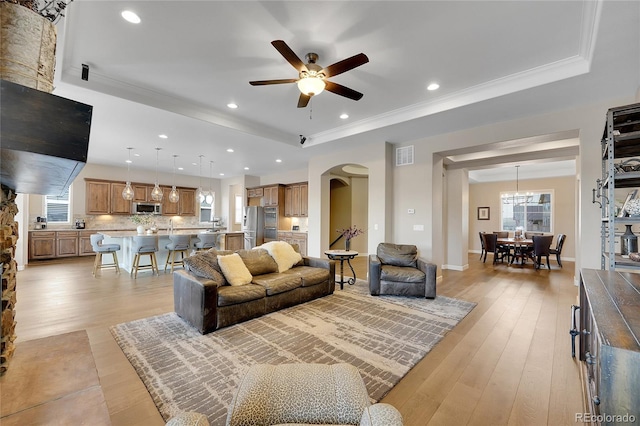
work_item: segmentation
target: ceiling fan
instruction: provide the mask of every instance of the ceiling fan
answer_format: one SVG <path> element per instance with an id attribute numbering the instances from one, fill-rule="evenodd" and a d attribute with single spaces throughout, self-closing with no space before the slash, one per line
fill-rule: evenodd
<path id="1" fill-rule="evenodd" d="M 327 67 L 323 68 L 316 63 L 318 56 L 316 53 L 309 53 L 304 57 L 308 62 L 306 65 L 283 40 L 274 40 L 271 43 L 276 49 L 299 73 L 299 78 L 295 79 L 284 79 L 272 80 L 250 81 L 250 84 L 254 86 L 278 84 L 297 83 L 298 87 L 301 92 L 297 107 L 302 108 L 306 107 L 312 96 L 317 95 L 325 89 L 331 92 L 348 98 L 356 101 L 362 98 L 363 94 L 354 90 L 336 83 L 327 80 L 327 78 L 343 73 L 369 62 L 368 58 L 365 54 L 361 53 L 335 63 Z"/>

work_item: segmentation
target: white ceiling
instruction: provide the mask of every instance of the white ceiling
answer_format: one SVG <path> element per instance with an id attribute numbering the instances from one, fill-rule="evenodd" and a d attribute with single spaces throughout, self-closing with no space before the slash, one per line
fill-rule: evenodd
<path id="1" fill-rule="evenodd" d="M 88 162 L 125 167 L 128 147 L 135 147 L 133 167 L 154 170 L 156 162 L 156 147 L 160 147 L 160 170 L 170 173 L 175 153 L 183 174 L 198 175 L 199 154 L 206 165 L 213 160 L 214 176 L 263 175 L 306 168 L 309 157 L 379 140 L 404 143 L 447 132 L 612 97 L 633 95 L 639 86 L 639 52 L 640 2 L 556 1 L 316 1 L 312 2 L 288 1 L 105 1 L 77 0 L 71 3 L 59 31 L 56 94 L 94 105 Z M 295 84 L 253 87 L 249 80 L 296 78 L 298 73 L 269 43 L 282 38 L 302 60 L 307 52 L 316 52 L 323 67 L 363 51 L 371 62 L 330 79 L 365 94 L 358 102 L 325 92 L 313 98 L 308 108 L 296 109 L 298 94 Z M 134 10 L 143 21 L 132 25 L 119 16 L 123 9 Z M 82 63 L 90 65 L 89 81 L 80 80 Z M 442 86 L 435 92 L 426 91 L 427 84 L 436 81 Z M 618 67 L 613 78 L 610 65 L 615 58 Z M 240 105 L 235 111 L 225 107 L 230 101 Z M 305 145 L 299 145 L 299 134 L 308 137 Z M 349 114 L 347 121 L 339 118 L 341 113 Z"/>

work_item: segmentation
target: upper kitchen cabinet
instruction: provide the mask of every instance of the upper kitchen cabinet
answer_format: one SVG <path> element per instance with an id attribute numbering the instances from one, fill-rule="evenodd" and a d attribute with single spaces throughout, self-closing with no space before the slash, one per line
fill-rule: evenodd
<path id="1" fill-rule="evenodd" d="M 85 210 L 86 214 L 130 214 L 131 202 L 123 199 L 122 194 L 125 184 L 121 182 L 115 182 L 96 180 L 86 180 L 86 203 Z"/>
<path id="2" fill-rule="evenodd" d="M 267 186 L 263 187 L 263 206 L 268 207 L 273 206 L 284 205 L 284 198 L 285 194 L 284 185 L 277 184 L 279 185 Z"/>
<path id="3" fill-rule="evenodd" d="M 171 191 L 171 187 L 162 187 L 163 192 L 162 207 L 162 215 L 178 216 L 176 215 L 185 216 L 196 216 L 195 194 L 196 190 L 191 188 L 177 188 L 179 195 L 179 199 L 177 203 L 173 203 L 169 201 L 169 195 Z"/>
<path id="4" fill-rule="evenodd" d="M 306 181 L 301 183 L 291 184 L 286 186 L 285 191 L 285 216 L 290 217 L 308 217 L 308 185 Z"/>

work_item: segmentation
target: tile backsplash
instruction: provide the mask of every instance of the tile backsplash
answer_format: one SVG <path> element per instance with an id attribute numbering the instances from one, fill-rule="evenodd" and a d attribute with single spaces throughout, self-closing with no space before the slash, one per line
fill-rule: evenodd
<path id="1" fill-rule="evenodd" d="M 85 220 L 85 229 L 116 230 L 120 230 L 135 229 L 137 225 L 131 221 L 130 216 L 110 215 L 88 215 L 86 216 L 77 216 L 72 218 L 72 222 L 67 224 L 53 223 L 47 223 L 47 229 L 69 229 L 74 227 L 76 218 Z M 212 227 L 212 222 L 199 222 L 199 217 L 189 216 L 157 216 L 155 222 L 156 226 L 160 229 L 168 229 L 170 220 L 173 220 L 173 228 L 207 228 Z M 35 229 L 36 218 L 35 216 L 30 219 L 29 230 Z"/>

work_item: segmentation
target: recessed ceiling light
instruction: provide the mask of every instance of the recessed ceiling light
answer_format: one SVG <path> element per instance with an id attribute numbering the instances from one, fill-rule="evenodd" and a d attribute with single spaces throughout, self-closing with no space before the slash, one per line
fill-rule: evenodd
<path id="1" fill-rule="evenodd" d="M 197 166 L 199 164 L 195 162 L 190 163 L 194 166 Z"/>
<path id="2" fill-rule="evenodd" d="M 283 161 L 280 159 L 276 159 L 276 162 L 280 163 Z"/>
<path id="3" fill-rule="evenodd" d="M 233 109 L 237 109 L 238 107 L 238 105 L 234 103 L 228 103 L 227 106 L 228 108 Z"/>
<path id="4" fill-rule="evenodd" d="M 228 148 L 226 151 L 230 153 L 232 153 L 235 151 L 231 148 Z"/>
<path id="5" fill-rule="evenodd" d="M 127 10 L 121 12 L 121 16 L 127 21 L 131 23 L 137 24 L 141 22 L 141 20 L 139 16 L 135 13 L 131 11 Z"/>
<path id="6" fill-rule="evenodd" d="M 140 157 L 140 154 L 139 153 L 135 153 L 134 156 L 139 157 Z"/>
<path id="7" fill-rule="evenodd" d="M 244 170 L 249 170 L 249 167 L 244 167 Z"/>
<path id="8" fill-rule="evenodd" d="M 169 137 L 165 134 L 161 134 L 159 135 L 158 136 L 158 137 L 163 139 L 167 139 Z"/>
<path id="9" fill-rule="evenodd" d="M 184 168 L 182 167 L 178 167 L 178 170 L 184 170 Z"/>
<path id="10" fill-rule="evenodd" d="M 125 160 L 125 162 L 130 164 L 131 163 L 133 162 L 130 160 Z"/>
<path id="11" fill-rule="evenodd" d="M 344 119 L 342 120 L 349 118 L 349 115 L 345 113 L 341 114 L 339 118 Z"/>
<path id="12" fill-rule="evenodd" d="M 432 91 L 436 90 L 440 87 L 439 84 L 435 83 L 432 83 L 427 86 L 427 90 Z"/>
<path id="13" fill-rule="evenodd" d="M 224 173 L 219 173 L 220 176 L 224 176 Z"/>

